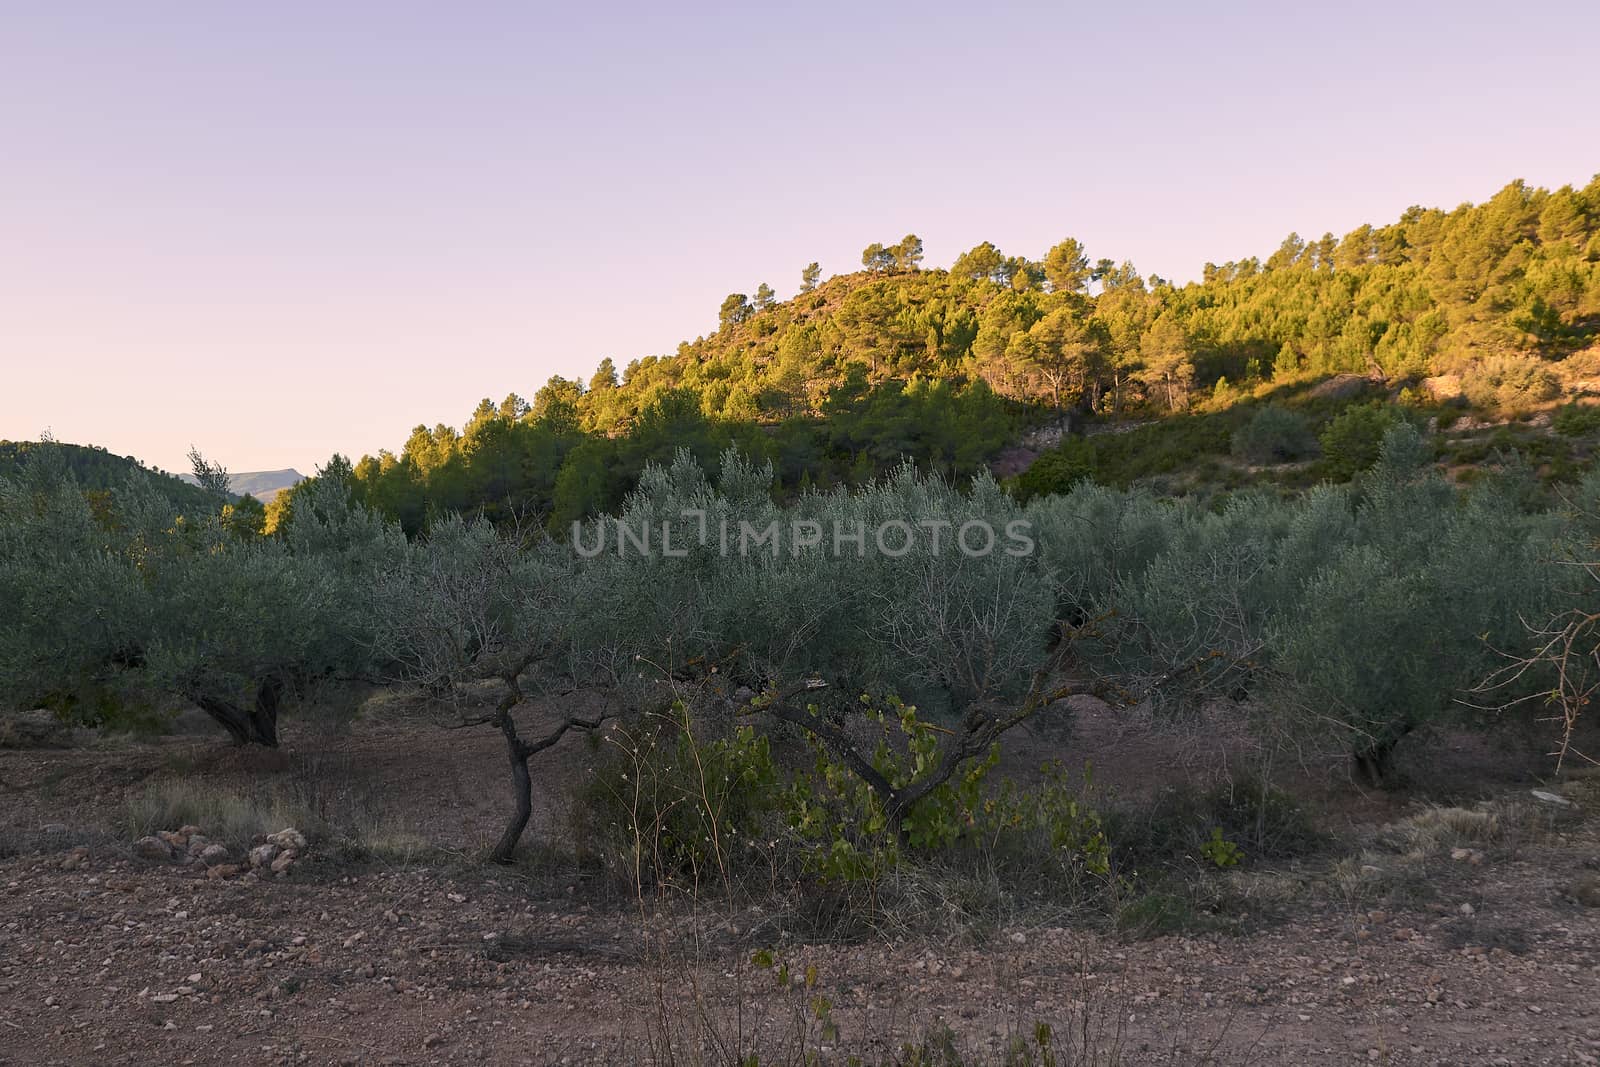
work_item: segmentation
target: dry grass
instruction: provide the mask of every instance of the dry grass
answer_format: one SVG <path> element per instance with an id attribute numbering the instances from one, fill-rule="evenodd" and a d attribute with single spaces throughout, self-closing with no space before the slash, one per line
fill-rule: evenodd
<path id="1" fill-rule="evenodd" d="M 209 839 L 242 850 L 264 835 L 291 827 L 343 854 L 395 866 L 431 864 L 458 859 L 402 820 L 394 819 L 369 806 L 353 805 L 333 817 L 326 806 L 292 782 L 269 788 L 248 789 L 220 785 L 202 780 L 165 778 L 150 783 L 125 801 L 121 826 L 131 838 L 190 825 L 201 827 Z"/>
<path id="2" fill-rule="evenodd" d="M 1369 849 L 1337 860 L 1329 874 L 1329 884 L 1350 911 L 1358 911 L 1377 903 L 1410 905 L 1428 899 L 1436 893 L 1436 881 L 1429 867 L 1430 853 L 1419 850 L 1381 853 Z"/>
<path id="3" fill-rule="evenodd" d="M 1374 844 L 1391 852 L 1402 853 L 1413 852 L 1434 855 L 1460 849 L 1490 849 L 1512 854 L 1545 838 L 1559 825 L 1576 814 L 1579 809 L 1548 804 L 1529 797 L 1509 796 L 1478 804 L 1472 808 L 1434 806 L 1384 827 L 1375 835 Z"/>
<path id="4" fill-rule="evenodd" d="M 201 781 L 164 779 L 152 782 L 125 802 L 123 824 L 130 836 L 138 837 L 187 825 L 201 826 L 209 839 L 237 847 L 246 847 L 258 836 L 293 827 L 310 836 L 320 836 L 321 827 L 308 809 L 279 790 L 267 795 L 223 788 Z"/>

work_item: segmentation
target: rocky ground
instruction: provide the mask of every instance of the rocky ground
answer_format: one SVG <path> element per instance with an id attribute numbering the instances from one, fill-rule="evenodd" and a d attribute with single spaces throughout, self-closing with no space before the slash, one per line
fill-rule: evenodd
<path id="1" fill-rule="evenodd" d="M 1094 1045 L 1097 1063 L 1191 1063 L 1600 1064 L 1600 861 L 1600 788 L 1579 780 L 1544 802 L 1517 785 L 1495 807 L 1500 828 L 1475 845 L 1398 813 L 1337 855 L 1288 868 L 1230 873 L 1230 931 L 1140 940 L 1021 914 L 995 929 L 823 945 L 784 935 L 762 910 L 646 906 L 615 894 L 599 898 L 536 862 L 505 870 L 479 864 L 470 846 L 414 864 L 354 860 L 294 835 L 234 844 L 206 859 L 207 827 L 173 827 L 143 843 L 111 817 L 142 780 L 175 770 L 171 748 L 0 754 L 8 810 L 0 852 L 0 1064 L 281 1064 L 732 1062 L 736 1050 L 762 1049 L 761 1063 L 796 1062 L 804 1049 L 831 1063 L 852 1054 L 892 1063 L 905 1042 L 931 1039 L 982 1063 L 1049 1023 L 1054 1046 Z M 341 742 L 377 750 L 404 740 L 397 734 Z M 460 794 L 460 780 L 427 786 L 440 796 Z M 97 795 L 71 785 L 98 781 Z"/>

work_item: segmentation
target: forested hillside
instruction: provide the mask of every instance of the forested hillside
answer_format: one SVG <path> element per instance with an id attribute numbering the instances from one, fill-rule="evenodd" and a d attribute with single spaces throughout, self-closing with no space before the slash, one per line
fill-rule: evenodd
<path id="1" fill-rule="evenodd" d="M 715 333 L 679 345 L 675 354 L 637 358 L 620 370 L 607 358 L 588 382 L 553 378 L 532 396 L 483 401 L 462 428 L 417 426 L 398 453 L 383 450 L 353 465 L 363 499 L 416 531 L 431 514 L 481 510 L 493 517 L 538 516 L 559 523 L 617 505 L 646 463 L 686 446 L 707 465 L 728 444 L 774 462 L 781 488 L 860 482 L 907 456 L 926 469 L 960 477 L 980 469 L 1024 429 L 1068 409 L 1085 419 L 1152 418 L 1210 409 L 1343 373 L 1362 375 L 1423 405 L 1449 399 L 1482 411 L 1522 413 L 1600 379 L 1600 180 L 1581 187 L 1546 191 L 1514 181 L 1481 205 L 1407 210 L 1397 222 L 1308 239 L 1292 234 L 1270 255 L 1206 265 L 1203 281 L 1177 286 L 1064 239 L 1035 259 L 980 244 L 947 268 L 925 269 L 918 237 L 865 249 L 862 271 L 821 281 L 816 263 L 803 268 L 798 295 L 781 302 L 767 283 L 724 300 Z M 1232 423 L 1219 429 L 1224 452 Z"/>
<path id="2" fill-rule="evenodd" d="M 79 487 L 91 493 L 104 493 L 122 486 L 132 472 L 141 471 L 150 476 L 150 484 L 178 509 L 212 510 L 216 504 L 209 494 L 199 488 L 165 472 L 146 468 L 137 458 L 117 456 L 101 447 L 52 442 L 17 442 L 0 440 L 0 477 L 16 478 L 36 459 L 51 464 L 58 464 L 71 475 Z"/>

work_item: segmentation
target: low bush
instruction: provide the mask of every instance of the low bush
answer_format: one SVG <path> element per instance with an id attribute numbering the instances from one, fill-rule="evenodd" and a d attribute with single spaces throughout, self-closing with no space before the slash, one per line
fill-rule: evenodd
<path id="1" fill-rule="evenodd" d="M 1246 409 L 1240 406 L 1223 413 L 1182 415 L 1163 419 L 1127 432 L 1099 434 L 1089 439 L 1094 447 L 1096 480 L 1106 485 L 1126 487 L 1139 480 L 1190 469 L 1201 457 L 1227 455 L 1230 450 L 1232 434 L 1244 419 Z"/>
<path id="2" fill-rule="evenodd" d="M 1093 480 L 1095 469 L 1095 450 L 1088 440 L 1069 436 L 1057 447 L 1038 456 L 1029 467 L 1010 481 L 1010 489 L 1020 502 L 1026 502 L 1036 497 L 1066 493 L 1079 482 Z"/>
<path id="3" fill-rule="evenodd" d="M 1327 838 L 1315 828 L 1311 815 L 1287 794 L 1256 779 L 1221 783 L 1204 790 L 1189 786 L 1170 788 L 1145 805 L 1110 808 L 1105 815 L 1106 832 L 1118 873 L 1130 878 L 1193 866 L 1227 868 L 1263 860 L 1292 858 L 1315 852 Z"/>
<path id="4" fill-rule="evenodd" d="M 1524 414 L 1537 405 L 1557 397 L 1560 392 L 1560 380 L 1545 362 L 1533 356 L 1513 353 L 1490 355 L 1464 371 L 1462 378 L 1463 393 L 1474 406 L 1498 411 L 1510 415 Z"/>
<path id="5" fill-rule="evenodd" d="M 1135 939 L 1152 938 L 1182 933 L 1196 926 L 1196 916 L 1192 905 L 1183 895 L 1159 890 L 1153 890 L 1134 897 L 1119 906 L 1114 917 L 1114 925 L 1118 932 Z"/>
<path id="6" fill-rule="evenodd" d="M 1600 405 L 1569 403 L 1557 410 L 1552 421 L 1552 427 L 1557 433 L 1567 437 L 1579 437 L 1586 436 L 1600 430 Z"/>
<path id="7" fill-rule="evenodd" d="M 1031 787 L 990 779 L 999 751 L 968 762 L 914 805 L 898 828 L 890 821 L 882 796 L 818 739 L 806 738 L 811 764 L 785 769 L 774 760 L 765 738 L 744 725 L 723 736 L 699 737 L 681 704 L 636 730 L 618 727 L 606 732 L 593 774 L 573 799 L 574 836 L 591 864 L 599 864 L 632 894 L 677 889 L 693 894 L 804 889 L 790 917 L 814 936 L 849 936 L 884 927 L 926 926 L 920 915 L 958 915 L 964 923 L 991 920 L 1009 893 L 1047 896 L 1058 904 L 1077 905 L 1105 898 L 1111 883 L 1111 846 L 1093 802 L 1091 780 L 1051 764 Z M 943 733 L 918 719 L 915 709 L 892 700 L 867 712 L 884 732 L 872 758 L 877 772 L 901 788 L 912 785 L 940 762 Z"/>
<path id="8" fill-rule="evenodd" d="M 595 756 L 595 769 L 581 787 L 573 808 L 574 835 L 583 859 L 600 865 L 636 893 L 674 886 L 693 892 L 730 888 L 733 882 L 768 865 L 779 801 L 778 774 L 766 738 L 744 725 L 723 736 L 700 739 L 686 705 L 676 702 L 631 726 L 617 724 L 605 732 Z"/>
<path id="9" fill-rule="evenodd" d="M 1308 420 L 1297 412 L 1270 404 L 1258 411 L 1246 424 L 1232 435 L 1232 448 L 1234 455 L 1252 464 L 1263 465 L 1297 461 L 1315 456 L 1319 449 L 1319 444 Z"/>
<path id="10" fill-rule="evenodd" d="M 1397 424 L 1408 422 L 1415 424 L 1415 414 L 1408 409 L 1381 401 L 1373 401 L 1365 404 L 1352 405 L 1329 421 L 1322 431 L 1319 438 L 1329 473 L 1339 479 L 1347 479 L 1373 466 L 1380 459 L 1385 435 Z"/>

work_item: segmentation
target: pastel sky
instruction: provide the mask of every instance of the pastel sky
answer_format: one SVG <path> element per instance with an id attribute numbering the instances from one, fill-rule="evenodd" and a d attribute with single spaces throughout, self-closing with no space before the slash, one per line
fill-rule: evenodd
<path id="1" fill-rule="evenodd" d="M 983 240 L 1035 257 L 1068 234 L 1104 255 L 1181 281 L 1207 261 L 1268 254 L 1291 229 L 1311 236 L 1394 219 L 1405 207 L 1483 200 L 1514 177 L 1545 186 L 1585 183 L 1600 167 L 1600 5 L 1589 3 L 948 4 L 944 3 L 665 4 L 385 3 L 165 4 L 9 4 L 0 21 L 0 439 L 54 434 L 179 470 L 191 442 L 235 471 L 293 466 L 308 473 L 332 454 L 397 449 L 417 422 L 461 424 L 479 398 L 532 393 L 553 373 L 588 376 L 604 355 L 623 363 L 712 330 L 722 297 L 767 281 L 786 297 L 811 259 L 829 274 L 857 269 L 863 245 L 919 233 L 934 266 Z"/>

